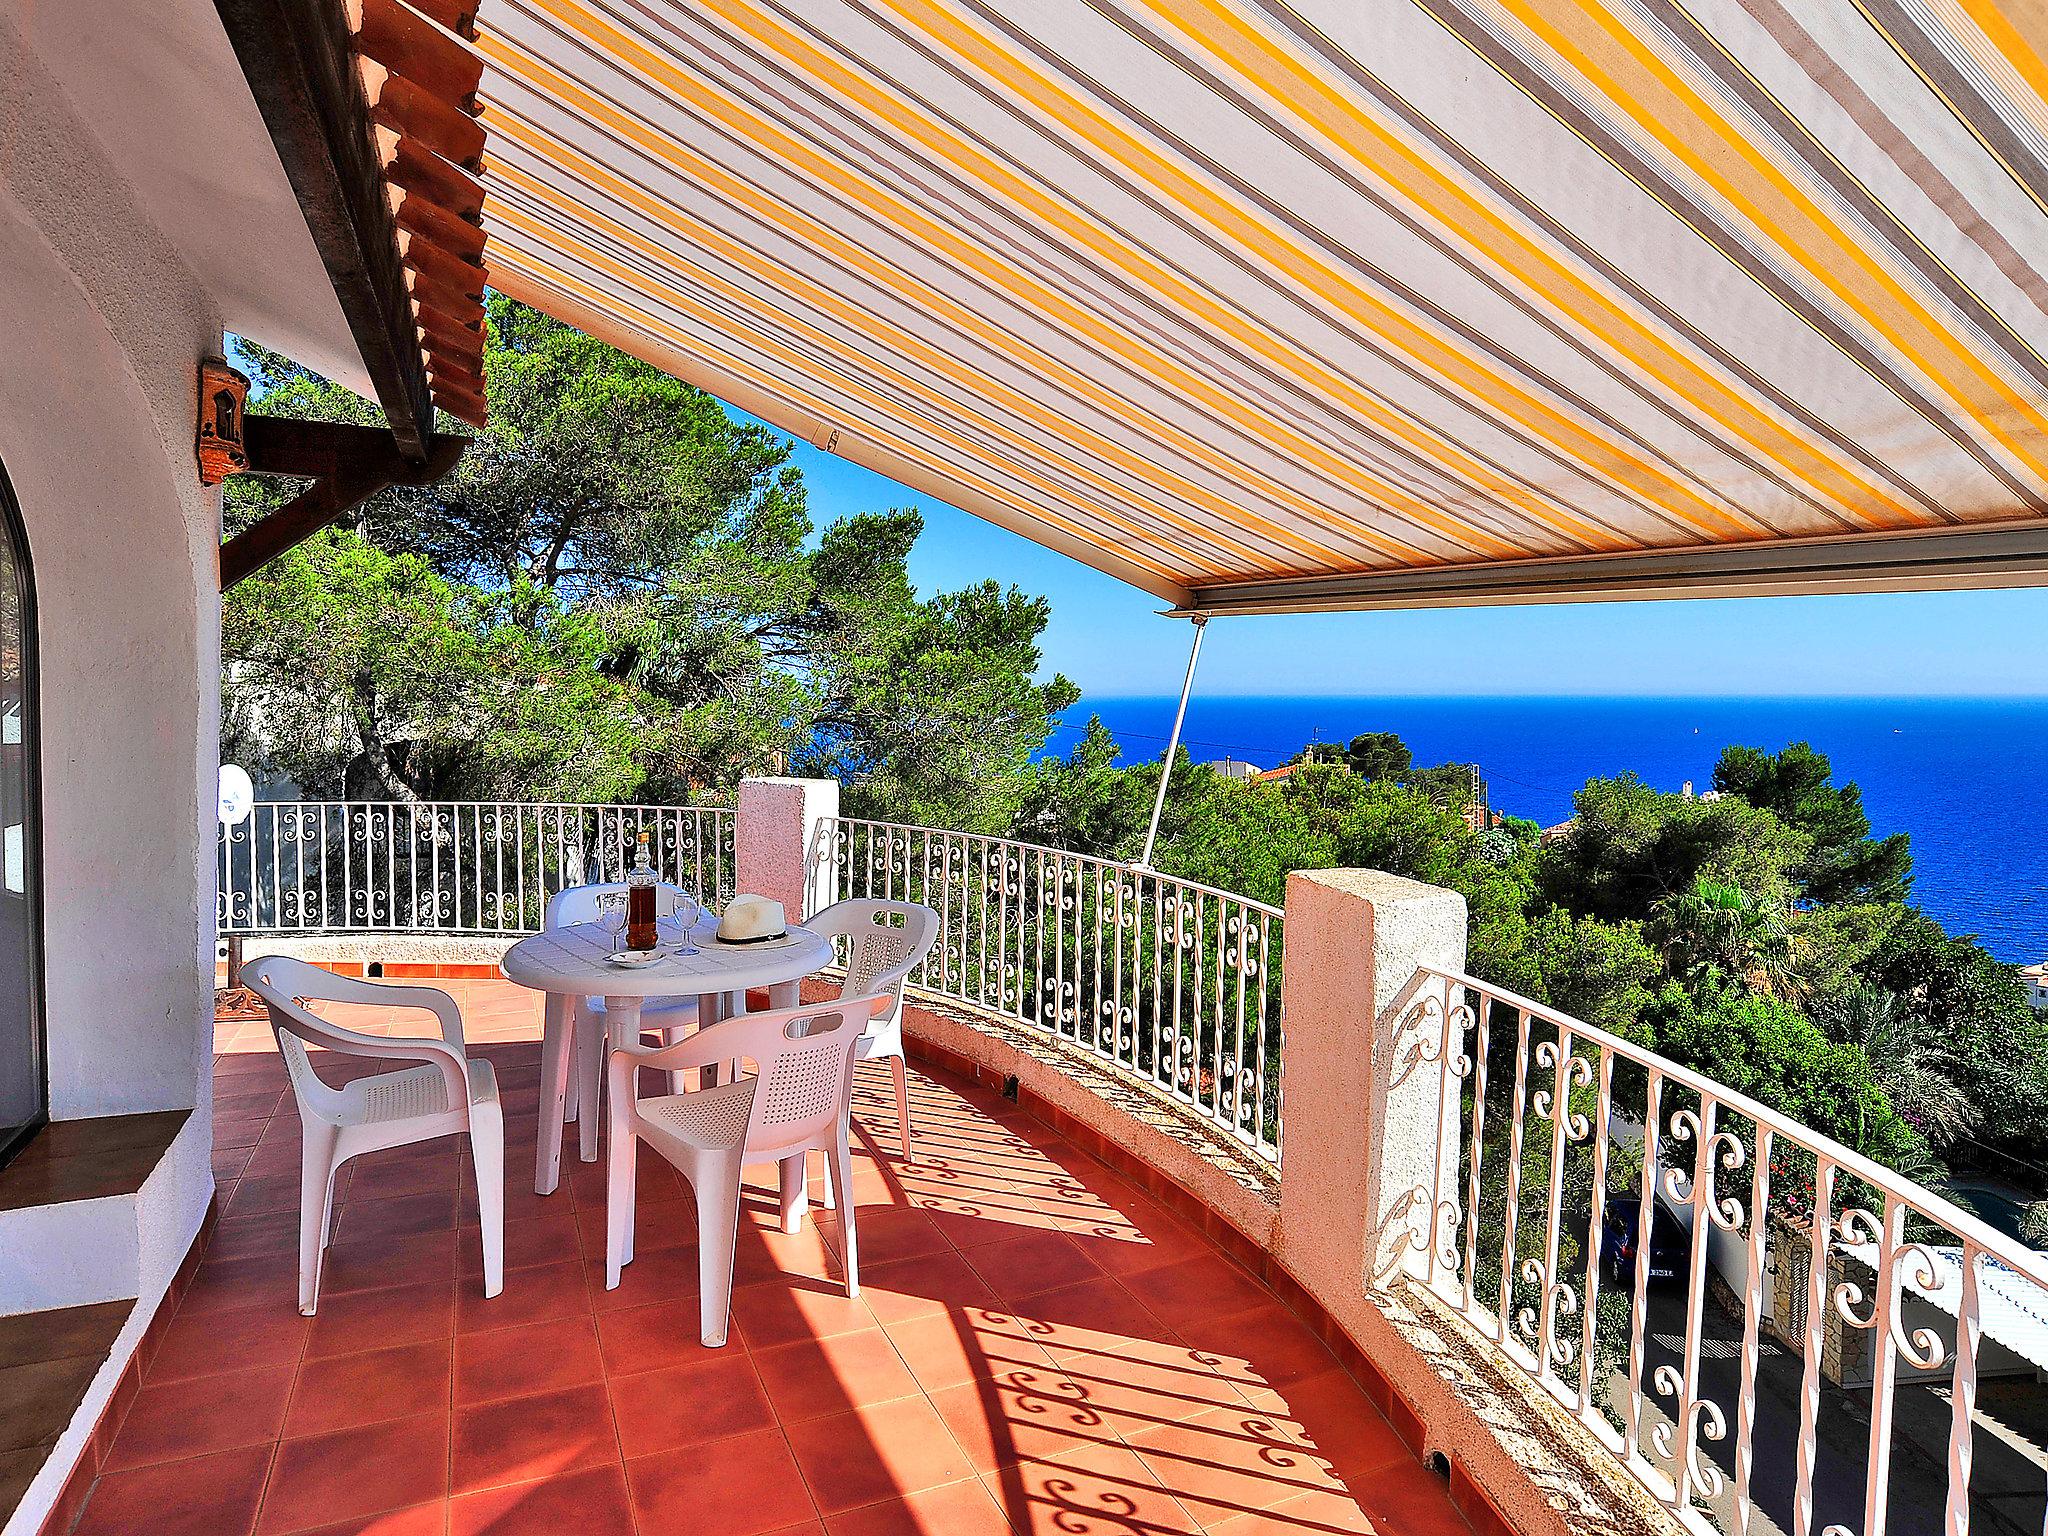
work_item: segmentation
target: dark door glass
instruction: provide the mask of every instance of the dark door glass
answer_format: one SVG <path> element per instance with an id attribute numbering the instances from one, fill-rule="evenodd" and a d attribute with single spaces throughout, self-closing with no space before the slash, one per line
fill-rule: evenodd
<path id="1" fill-rule="evenodd" d="M 0 472 L 0 1163 L 4 1163 L 45 1120 L 47 1101 L 41 997 L 41 977 L 38 743 L 35 676 L 35 617 L 25 542 L 18 511 L 4 474 Z"/>

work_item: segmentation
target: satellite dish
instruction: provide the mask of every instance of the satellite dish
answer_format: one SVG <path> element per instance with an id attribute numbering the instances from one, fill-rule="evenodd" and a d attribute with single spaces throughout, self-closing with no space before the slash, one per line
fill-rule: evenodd
<path id="1" fill-rule="evenodd" d="M 247 772 L 237 765 L 225 764 L 219 769 L 219 790 L 218 811 L 220 822 L 225 826 L 236 826 L 249 818 L 254 804 L 254 786 Z"/>

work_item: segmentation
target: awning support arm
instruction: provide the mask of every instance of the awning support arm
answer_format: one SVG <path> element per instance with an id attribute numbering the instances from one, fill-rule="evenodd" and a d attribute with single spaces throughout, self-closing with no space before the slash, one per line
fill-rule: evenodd
<path id="1" fill-rule="evenodd" d="M 1149 870 L 1166 799 L 1172 769 L 1177 753 L 1208 616 L 1198 613 L 1191 615 L 1193 638 L 1176 714 L 1162 764 L 1162 770 L 1142 854 L 1134 867 Z"/>

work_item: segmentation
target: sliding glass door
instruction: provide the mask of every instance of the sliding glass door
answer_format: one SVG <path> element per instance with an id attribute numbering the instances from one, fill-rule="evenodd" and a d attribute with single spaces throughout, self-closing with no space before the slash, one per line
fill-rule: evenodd
<path id="1" fill-rule="evenodd" d="M 0 1164 L 4 1164 L 45 1121 L 47 1106 L 41 975 L 38 724 L 36 704 L 36 619 L 25 535 L 11 487 L 0 468 Z"/>

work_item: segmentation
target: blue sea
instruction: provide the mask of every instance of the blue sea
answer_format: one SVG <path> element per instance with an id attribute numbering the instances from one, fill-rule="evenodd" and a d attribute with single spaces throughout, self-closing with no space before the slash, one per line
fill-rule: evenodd
<path id="1" fill-rule="evenodd" d="M 1366 730 L 1391 730 L 1404 737 L 1419 764 L 1478 762 L 1494 808 L 1548 825 L 1570 817 L 1572 794 L 1588 778 L 1632 771 L 1659 789 L 1708 788 L 1720 749 L 1731 742 L 1773 749 L 1804 739 L 1831 758 L 1837 779 L 1858 782 L 1875 833 L 1912 835 L 1916 900 L 1952 932 L 1975 934 L 1999 958 L 2027 964 L 2048 957 L 2048 841 L 2034 819 L 2048 797 L 2048 700 L 1860 699 L 1332 698 L 1200 697 L 1191 702 L 1184 738 L 1198 762 L 1231 756 L 1272 767 L 1314 740 L 1343 742 Z M 1127 762 L 1157 757 L 1171 728 L 1174 698 L 1088 698 L 1067 713 L 1048 750 L 1066 751 L 1094 712 L 1117 734 Z"/>

